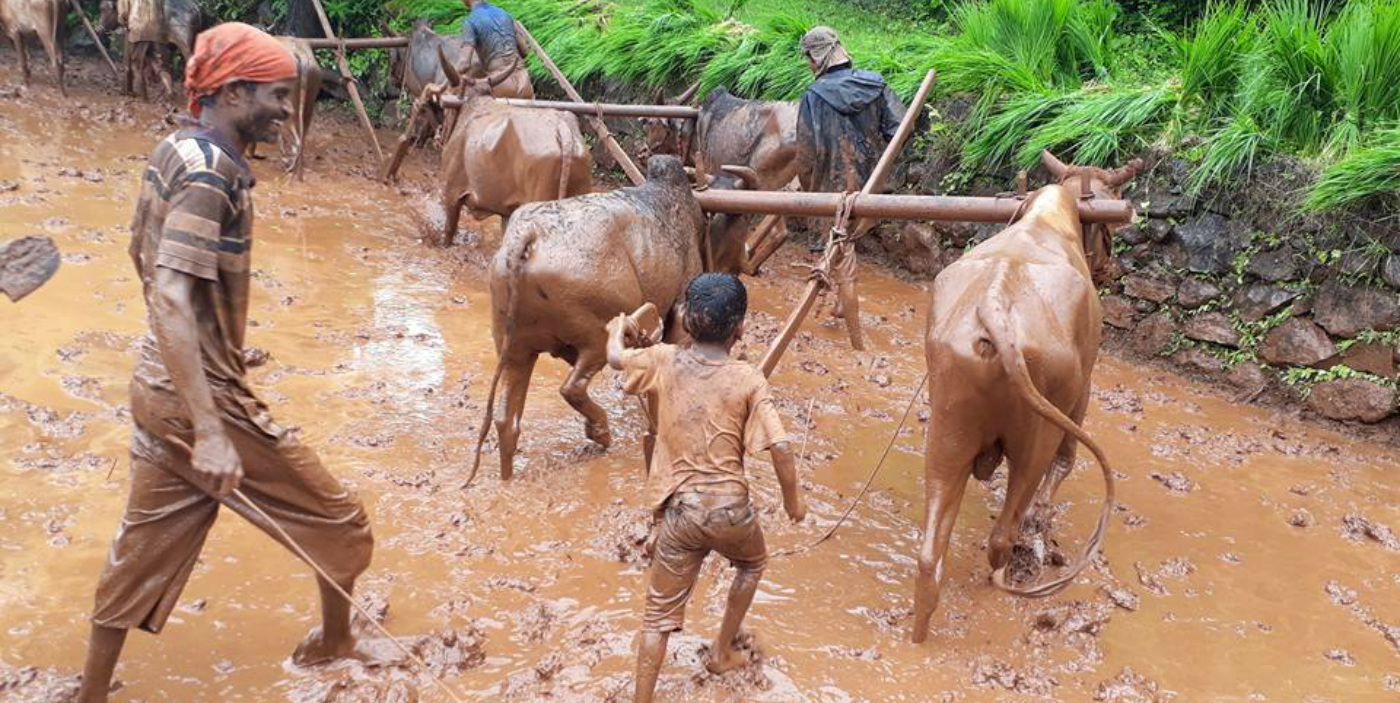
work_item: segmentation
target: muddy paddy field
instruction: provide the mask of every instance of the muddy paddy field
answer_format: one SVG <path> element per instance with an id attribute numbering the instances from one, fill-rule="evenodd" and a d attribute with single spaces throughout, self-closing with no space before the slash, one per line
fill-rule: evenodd
<path id="1" fill-rule="evenodd" d="M 1312 426 L 1283 413 L 1246 405 L 1167 371 L 1141 367 L 1109 355 L 1099 361 L 1087 425 L 1117 465 L 1119 499 L 1103 559 L 1058 597 L 1033 601 L 1002 594 L 989 584 L 984 543 L 1000 503 L 1005 478 L 971 486 L 963 503 L 932 636 L 922 647 L 907 643 L 922 499 L 924 412 L 908 423 L 868 499 L 832 541 L 804 554 L 773 559 L 746 624 L 758 657 L 749 668 L 720 677 L 704 674 L 700 652 L 718 626 L 729 576 L 719 559 L 709 562 L 658 687 L 663 701 L 1400 701 L 1400 534 L 1400 460 L 1394 448 Z M 372 514 L 377 554 L 358 591 L 394 633 L 410 636 L 438 673 L 472 701 L 627 701 L 644 587 L 641 419 L 612 372 L 601 373 L 592 390 L 609 413 L 616 443 L 605 454 L 585 441 L 581 420 L 557 394 L 566 366 L 550 359 L 536 366 L 515 480 L 502 485 L 491 453 L 482 480 L 462 491 L 493 361 L 484 266 L 500 236 L 494 217 L 449 250 L 424 241 L 443 220 L 425 156 L 416 153 L 397 188 L 371 182 L 365 140 L 352 121 L 330 116 L 313 129 L 306 180 L 291 182 L 271 160 L 257 163 L 257 224 L 249 344 L 261 351 L 252 380 L 283 423 L 297 426 L 333 472 L 360 492 Z M 21 304 L 0 305 L 0 701 L 64 701 L 82 664 L 93 588 L 126 499 L 129 428 L 126 388 L 145 323 L 139 285 L 126 252 L 128 224 L 146 154 L 172 126 L 172 110 L 122 99 L 97 64 L 72 62 L 72 101 L 62 102 L 41 64 L 32 90 L 21 90 L 12 53 L 0 53 L 0 241 L 43 232 L 65 252 L 57 278 Z M 117 673 L 119 702 L 446 701 L 411 670 L 292 666 L 288 655 L 319 616 L 310 571 L 255 529 L 225 512 L 164 635 L 133 634 Z M 750 465 L 770 550 L 813 540 L 841 514 L 883 449 L 921 375 L 926 292 L 868 264 L 860 272 L 869 352 L 854 354 L 828 313 L 806 327 L 773 379 L 812 506 L 805 526 L 787 524 L 769 466 Z M 753 308 L 743 351 L 756 360 L 803 286 L 801 247 L 788 247 L 750 287 Z M 1103 490 L 1095 467 L 1083 460 L 1062 491 L 1053 537 L 1072 555 L 1090 530 Z"/>

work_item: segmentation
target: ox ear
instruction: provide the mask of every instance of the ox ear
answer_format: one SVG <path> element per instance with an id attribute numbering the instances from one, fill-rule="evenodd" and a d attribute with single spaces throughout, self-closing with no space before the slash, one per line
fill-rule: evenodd
<path id="1" fill-rule="evenodd" d="M 441 44 L 438 45 L 437 51 L 440 62 L 446 76 L 451 86 L 456 87 L 462 84 L 462 77 L 455 66 L 446 56 Z"/>
<path id="2" fill-rule="evenodd" d="M 1070 168 L 1061 161 L 1048 150 L 1042 150 L 1041 159 L 1043 164 L 1055 179 L 1063 179 Z"/>
<path id="3" fill-rule="evenodd" d="M 1141 171 L 1144 166 L 1143 160 L 1139 158 L 1133 160 L 1124 167 L 1111 171 L 1106 183 L 1109 187 L 1117 189 L 1132 179 Z"/>

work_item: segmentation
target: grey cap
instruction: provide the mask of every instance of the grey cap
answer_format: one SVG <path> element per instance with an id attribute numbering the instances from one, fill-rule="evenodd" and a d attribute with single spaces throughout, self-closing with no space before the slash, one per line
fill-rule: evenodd
<path id="1" fill-rule="evenodd" d="M 801 38 L 801 46 L 804 53 L 808 58 L 816 63 L 816 72 L 819 74 L 834 66 L 850 62 L 851 58 L 843 46 L 836 32 L 831 28 L 824 26 L 819 26 L 811 29 Z"/>

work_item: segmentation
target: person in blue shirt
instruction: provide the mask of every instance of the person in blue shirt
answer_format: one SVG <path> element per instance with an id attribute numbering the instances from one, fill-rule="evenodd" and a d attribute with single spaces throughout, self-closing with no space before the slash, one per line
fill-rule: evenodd
<path id="1" fill-rule="evenodd" d="M 522 28 L 508 12 L 484 0 L 464 0 L 472 10 L 463 23 L 461 33 L 462 45 L 459 68 L 464 76 L 472 76 L 489 83 L 493 97 L 533 99 L 534 93 L 524 59 L 529 53 L 529 43 Z"/>

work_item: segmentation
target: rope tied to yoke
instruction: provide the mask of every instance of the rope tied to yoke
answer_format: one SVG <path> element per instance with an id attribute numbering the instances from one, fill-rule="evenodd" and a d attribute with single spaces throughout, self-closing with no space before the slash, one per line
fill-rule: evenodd
<path id="1" fill-rule="evenodd" d="M 821 261 L 810 269 L 807 277 L 809 281 L 817 281 L 821 287 L 831 290 L 837 290 L 840 285 L 853 283 L 856 275 L 856 261 L 854 255 L 854 239 L 847 230 L 855 204 L 861 194 L 856 191 L 846 191 L 842 196 L 833 223 L 828 232 L 826 245 Z"/>

